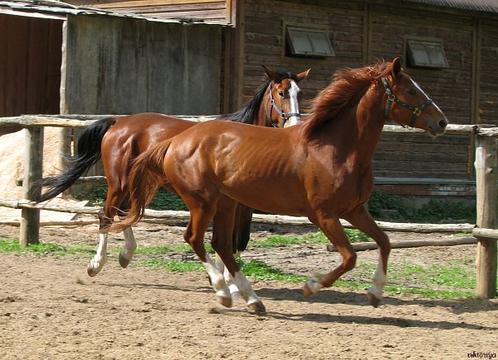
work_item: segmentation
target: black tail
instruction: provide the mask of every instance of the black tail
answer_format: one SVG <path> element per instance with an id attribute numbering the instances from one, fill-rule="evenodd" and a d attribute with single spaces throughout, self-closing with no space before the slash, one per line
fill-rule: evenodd
<path id="1" fill-rule="evenodd" d="M 75 183 L 77 179 L 83 175 L 88 169 L 100 159 L 101 153 L 101 142 L 104 135 L 115 122 L 116 118 L 111 117 L 99 120 L 87 127 L 78 139 L 77 154 L 74 158 L 70 159 L 66 170 L 58 176 L 48 177 L 42 179 L 34 185 L 38 187 L 48 187 L 47 191 L 41 195 L 39 202 L 44 201 L 55 197 L 67 189 Z"/>

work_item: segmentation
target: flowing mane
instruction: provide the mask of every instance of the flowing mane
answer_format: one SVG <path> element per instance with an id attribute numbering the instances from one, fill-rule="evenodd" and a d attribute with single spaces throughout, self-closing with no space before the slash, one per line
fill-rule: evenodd
<path id="1" fill-rule="evenodd" d="M 373 82 L 384 76 L 389 72 L 388 63 L 382 61 L 374 65 L 355 69 L 347 68 L 339 70 L 333 75 L 332 82 L 324 89 L 312 100 L 310 116 L 306 120 L 303 125 L 303 133 L 305 137 L 309 139 L 313 134 L 317 130 L 326 123 L 330 121 L 334 118 L 344 109 L 355 105 L 365 93 Z"/>
<path id="2" fill-rule="evenodd" d="M 267 78 L 265 82 L 259 86 L 254 96 L 246 106 L 236 112 L 229 114 L 224 114 L 219 116 L 218 119 L 227 119 L 238 122 L 252 124 L 257 117 L 263 99 L 267 89 L 270 84 L 272 80 Z M 279 82 L 287 78 L 295 80 L 293 81 L 298 81 L 296 74 L 280 69 L 275 72 L 279 78 L 275 81 Z"/>

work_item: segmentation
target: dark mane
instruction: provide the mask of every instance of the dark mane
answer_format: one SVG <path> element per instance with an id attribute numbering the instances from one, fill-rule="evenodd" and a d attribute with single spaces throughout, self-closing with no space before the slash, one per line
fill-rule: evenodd
<path id="1" fill-rule="evenodd" d="M 303 133 L 305 137 L 309 139 L 316 130 L 326 123 L 330 121 L 340 113 L 344 109 L 355 105 L 365 93 L 373 82 L 388 74 L 389 69 L 386 62 L 382 61 L 374 65 L 355 69 L 348 68 L 339 70 L 333 75 L 332 82 L 315 97 L 312 102 L 310 115 L 303 125 Z"/>
<path id="2" fill-rule="evenodd" d="M 257 90 L 254 96 L 246 106 L 236 112 L 229 114 L 224 114 L 219 116 L 218 119 L 225 120 L 230 120 L 249 124 L 253 124 L 258 116 L 259 110 L 267 89 L 271 82 L 271 80 L 265 77 L 265 82 L 260 85 Z M 275 72 L 278 78 L 274 81 L 280 82 L 285 79 L 289 78 L 297 81 L 297 77 L 294 73 L 283 70 L 278 70 Z"/>

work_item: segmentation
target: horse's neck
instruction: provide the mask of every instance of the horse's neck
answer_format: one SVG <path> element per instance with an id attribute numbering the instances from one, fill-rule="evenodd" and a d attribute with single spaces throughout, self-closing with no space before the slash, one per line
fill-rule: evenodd
<path id="1" fill-rule="evenodd" d="M 262 100 L 259 106 L 258 113 L 257 111 L 258 116 L 253 119 L 253 124 L 256 125 L 263 126 L 267 126 L 269 120 L 271 123 L 271 117 L 270 110 L 271 112 L 271 107 L 269 103 L 269 99 L 267 95 L 267 93 L 265 93 L 265 95 Z"/>
<path id="2" fill-rule="evenodd" d="M 354 107 L 345 110 L 335 118 L 328 121 L 320 133 L 320 138 L 322 143 L 333 145 L 335 156 L 339 153 L 339 158 L 354 158 L 356 162 L 364 164 L 370 164 L 375 150 L 381 135 L 384 122 L 384 117 L 382 105 L 382 93 L 369 90 Z"/>

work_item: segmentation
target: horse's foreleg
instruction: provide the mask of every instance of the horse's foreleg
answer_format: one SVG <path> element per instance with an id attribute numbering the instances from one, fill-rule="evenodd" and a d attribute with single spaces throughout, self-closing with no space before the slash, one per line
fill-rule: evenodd
<path id="1" fill-rule="evenodd" d="M 386 283 L 387 273 L 388 259 L 391 247 L 388 236 L 379 228 L 365 206 L 363 205 L 343 217 L 348 221 L 356 228 L 371 237 L 372 237 L 379 247 L 379 255 L 377 268 L 373 280 L 373 286 L 368 290 L 367 295 L 372 306 L 377 307 L 381 300 L 383 293 L 383 289 Z"/>
<path id="2" fill-rule="evenodd" d="M 129 264 L 132 258 L 137 247 L 137 244 L 131 227 L 124 229 L 123 233 L 125 240 L 124 246 L 123 250 L 119 253 L 119 262 L 122 268 L 126 268 Z"/>
<path id="3" fill-rule="evenodd" d="M 317 216 L 318 224 L 320 228 L 342 256 L 342 263 L 337 267 L 319 279 L 311 278 L 305 285 L 303 291 L 305 296 L 311 295 L 319 291 L 323 287 L 329 287 L 341 276 L 355 267 L 356 261 L 356 254 L 349 241 L 338 218 L 322 216 Z"/>

